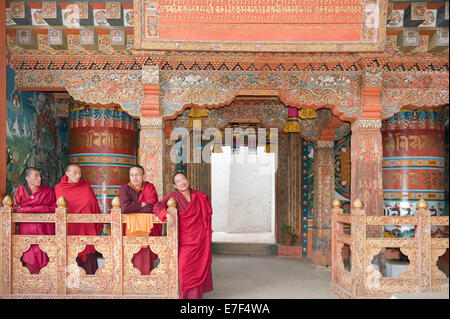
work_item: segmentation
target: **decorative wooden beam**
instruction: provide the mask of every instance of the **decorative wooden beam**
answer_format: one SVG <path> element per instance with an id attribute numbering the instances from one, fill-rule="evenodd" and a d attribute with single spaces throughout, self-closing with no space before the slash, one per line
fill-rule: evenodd
<path id="1" fill-rule="evenodd" d="M 94 51 L 98 50 L 98 36 L 96 32 L 95 33 L 95 29 L 91 28 L 92 29 L 81 29 L 79 30 L 80 40 L 80 45 L 84 48 L 88 50 L 94 50 Z"/>
<path id="2" fill-rule="evenodd" d="M 56 1 L 43 1 L 42 4 L 43 19 L 51 26 L 53 26 L 62 25 L 63 23 L 62 15 L 62 11 L 61 7 L 57 5 Z"/>
<path id="3" fill-rule="evenodd" d="M 320 140 L 323 141 L 333 141 L 335 136 L 336 129 L 340 127 L 343 123 L 338 117 L 333 116 L 333 117 L 330 123 L 321 131 Z"/>
<path id="4" fill-rule="evenodd" d="M 27 49 L 36 49 L 37 45 L 37 37 L 35 32 L 31 29 L 16 29 L 16 45 L 22 48 Z"/>
<path id="5" fill-rule="evenodd" d="M 442 51 L 449 48 L 449 32 L 448 28 L 437 28 L 437 30 L 430 35 L 429 42 L 429 48 L 428 46 L 429 51 Z"/>
<path id="6" fill-rule="evenodd" d="M 78 7 L 79 5 L 80 15 L 80 22 L 79 20 L 80 26 L 93 26 L 94 24 L 94 19 L 93 8 L 87 3 L 77 3 Z"/>
<path id="7" fill-rule="evenodd" d="M 412 3 L 405 9 L 404 14 L 403 27 L 416 27 L 423 23 L 426 19 L 427 3 L 425 2 L 420 2 L 415 3 Z"/>
<path id="8" fill-rule="evenodd" d="M 124 20 L 123 9 L 120 2 L 106 2 L 106 18 L 110 26 L 123 26 L 124 24 Z"/>
<path id="9" fill-rule="evenodd" d="M 116 50 L 125 50 L 126 48 L 126 43 L 125 30 L 122 28 L 111 28 L 110 31 L 110 39 L 111 47 Z"/>
<path id="10" fill-rule="evenodd" d="M 62 30 L 64 29 L 48 29 L 48 45 L 53 48 L 55 49 L 62 50 L 67 50 L 67 34 Z"/>
<path id="11" fill-rule="evenodd" d="M 23 1 L 15 1 L 10 3 L 10 11 L 11 19 L 16 23 L 19 25 L 32 25 L 31 8 Z"/>
<path id="12" fill-rule="evenodd" d="M 416 48 L 420 43 L 419 30 L 417 29 L 403 29 L 397 36 L 397 44 L 400 48 L 400 50 L 405 51 L 410 51 Z"/>
<path id="13" fill-rule="evenodd" d="M 436 26 L 441 27 L 448 27 L 449 25 L 449 2 L 445 2 L 437 11 L 436 24 Z"/>

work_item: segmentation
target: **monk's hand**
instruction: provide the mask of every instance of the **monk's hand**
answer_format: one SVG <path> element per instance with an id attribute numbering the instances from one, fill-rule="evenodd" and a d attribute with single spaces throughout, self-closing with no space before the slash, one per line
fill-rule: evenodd
<path id="1" fill-rule="evenodd" d="M 145 204 L 147 203 L 143 202 L 141 203 L 141 207 L 143 207 L 147 205 Z"/>
<path id="2" fill-rule="evenodd" d="M 175 230 L 175 219 L 177 212 L 176 208 L 170 207 L 166 210 L 168 211 L 167 217 L 168 221 L 168 225 L 171 227 L 171 230 Z M 171 221 L 169 223 L 169 219 L 170 217 Z"/>
<path id="3" fill-rule="evenodd" d="M 171 213 L 168 213 L 166 216 L 167 220 L 167 224 L 173 232 L 175 229 L 175 221 Z"/>

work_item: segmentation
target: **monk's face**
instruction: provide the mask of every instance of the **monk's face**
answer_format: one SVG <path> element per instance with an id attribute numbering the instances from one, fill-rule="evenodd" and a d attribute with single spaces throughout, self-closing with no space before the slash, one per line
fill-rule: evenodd
<path id="1" fill-rule="evenodd" d="M 36 188 L 40 186 L 41 184 L 41 175 L 39 171 L 35 171 L 33 170 L 31 174 L 25 178 L 30 188 Z"/>
<path id="2" fill-rule="evenodd" d="M 69 184 L 70 183 L 78 183 L 80 180 L 82 176 L 80 167 L 76 166 L 70 166 L 66 174 L 68 177 Z"/>
<path id="3" fill-rule="evenodd" d="M 182 174 L 177 174 L 174 178 L 174 188 L 181 192 L 185 191 L 189 189 L 189 182 L 187 178 Z"/>
<path id="4" fill-rule="evenodd" d="M 139 188 L 142 186 L 143 180 L 143 173 L 141 169 L 137 167 L 134 167 L 130 169 L 129 175 L 131 184 L 137 188 Z"/>

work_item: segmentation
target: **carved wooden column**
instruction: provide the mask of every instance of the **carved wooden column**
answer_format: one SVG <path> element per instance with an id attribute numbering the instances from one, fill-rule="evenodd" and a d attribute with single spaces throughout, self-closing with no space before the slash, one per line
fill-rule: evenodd
<path id="1" fill-rule="evenodd" d="M 313 252 L 312 261 L 315 266 L 331 266 L 331 215 L 332 203 L 334 196 L 334 141 L 317 141 L 314 146 L 314 203 L 313 214 L 314 218 L 313 227 Z"/>
<path id="2" fill-rule="evenodd" d="M 352 123 L 351 127 L 352 131 L 351 140 L 351 203 L 353 204 L 356 199 L 361 199 L 364 204 L 366 215 L 371 216 L 384 215 L 383 204 L 382 160 L 382 147 L 381 120 L 375 119 L 361 119 Z M 368 226 L 367 233 L 367 237 L 384 237 L 384 226 Z M 377 256 L 377 262 L 380 273 L 385 274 L 385 253 L 383 249 Z"/>
<path id="3" fill-rule="evenodd" d="M 381 121 L 377 119 L 361 119 L 352 123 L 351 150 L 351 203 L 358 198 L 364 202 L 366 214 L 375 216 L 384 214 L 383 207 L 382 161 L 382 148 Z M 381 235 L 374 229 L 369 229 L 368 233 L 369 237 L 377 236 Z"/>
<path id="4" fill-rule="evenodd" d="M 417 208 L 418 208 L 414 215 L 418 217 L 418 223 L 415 235 L 418 247 L 418 266 L 417 270 L 419 279 L 418 287 L 420 292 L 426 292 L 431 291 L 432 283 L 432 267 L 435 266 L 435 261 L 432 261 L 431 232 L 431 214 L 428 209 L 427 211 L 428 205 L 422 198 L 418 203 Z"/>
<path id="5" fill-rule="evenodd" d="M 332 283 L 338 283 L 339 277 L 341 274 L 343 268 L 342 249 L 344 245 L 342 242 L 338 243 L 338 234 L 343 234 L 343 223 L 338 222 L 338 215 L 343 215 L 343 210 L 341 207 L 341 202 L 337 199 L 333 200 L 332 217 L 332 249 L 331 253 L 332 257 Z"/>
<path id="6" fill-rule="evenodd" d="M 163 168 L 164 146 L 163 119 L 160 117 L 159 106 L 159 69 L 156 65 L 151 67 L 143 67 L 142 75 L 144 96 L 142 105 L 140 123 L 141 128 L 140 132 L 139 151 L 139 164 L 144 167 L 146 173 L 145 180 L 149 181 L 155 185 L 159 198 L 163 197 Z"/>
<path id="7" fill-rule="evenodd" d="M 381 95 L 383 70 L 379 67 L 373 66 L 374 60 L 369 58 L 360 61 L 363 66 L 361 94 L 362 103 L 361 118 L 352 123 L 351 127 L 352 131 L 351 144 L 351 203 L 358 198 L 362 200 L 367 215 L 383 215 L 383 195 L 382 172 L 382 146 L 381 123 L 382 99 Z M 377 237 L 383 234 L 381 227 L 370 227 L 368 230 L 368 237 Z"/>
<path id="8" fill-rule="evenodd" d="M 74 277 L 75 279 L 74 283 L 78 283 L 79 278 L 72 274 L 68 267 L 67 260 L 67 216 L 68 212 L 67 203 L 63 196 L 60 196 L 57 200 L 57 207 L 55 210 L 55 240 L 58 244 L 57 251 L 57 278 L 56 282 L 58 295 L 67 295 L 67 288 L 73 288 L 71 287 L 67 287 L 67 284 L 70 279 L 69 277 Z"/>
<path id="9" fill-rule="evenodd" d="M 11 284 L 12 278 L 12 237 L 14 230 L 13 231 L 12 214 L 13 210 L 12 207 L 13 203 L 11 198 L 7 195 L 2 202 L 3 207 L 0 208 L 0 226 L 1 224 L 0 238 L 0 294 L 11 294 L 12 288 Z"/>
<path id="10" fill-rule="evenodd" d="M 354 298 L 366 296 L 366 278 L 367 274 L 366 245 L 366 210 L 363 209 L 365 204 L 358 198 L 352 201 L 351 219 L 351 243 L 352 241 L 351 250 L 352 254 L 351 255 L 351 292 Z"/>
<path id="11" fill-rule="evenodd" d="M 120 201 L 118 195 L 112 200 L 111 219 L 111 233 L 113 253 L 113 270 L 114 274 L 113 281 L 113 295 L 122 295 L 123 291 L 123 238 L 122 215 L 120 205 Z"/>

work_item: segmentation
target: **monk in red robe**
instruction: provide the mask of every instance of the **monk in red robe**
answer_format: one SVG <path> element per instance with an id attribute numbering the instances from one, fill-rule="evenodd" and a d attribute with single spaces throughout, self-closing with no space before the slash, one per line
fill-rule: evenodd
<path id="1" fill-rule="evenodd" d="M 30 167 L 24 170 L 24 174 L 26 182 L 15 190 L 13 210 L 20 213 L 54 213 L 56 206 L 56 199 L 54 191 L 49 187 L 41 184 L 41 173 L 35 168 Z M 29 250 L 25 252 L 22 257 L 22 264 L 29 269 L 31 274 L 39 274 L 40 270 L 48 264 L 49 259 L 47 254 L 41 250 L 37 244 L 32 244 Z M 20 223 L 18 229 L 18 235 L 55 235 L 55 227 L 54 223 Z"/>
<path id="2" fill-rule="evenodd" d="M 128 217 L 137 219 L 132 223 L 136 224 L 138 223 L 145 224 L 139 229 L 131 229 L 129 224 L 124 230 L 123 233 L 128 236 L 161 236 L 162 232 L 162 224 L 153 224 L 151 220 L 139 219 L 140 216 L 136 214 L 153 214 L 153 205 L 158 202 L 158 196 L 155 188 L 153 184 L 143 180 L 144 174 L 144 168 L 138 165 L 134 165 L 129 171 L 130 182 L 126 185 L 122 185 L 119 191 L 119 196 L 122 213 L 129 214 Z M 154 267 L 154 262 L 159 256 L 152 252 L 149 246 L 141 248 L 132 258 L 133 265 L 140 270 L 142 275 L 149 275 Z M 152 217 L 147 215 L 146 217 L 150 218 Z M 151 225 L 148 224 L 150 220 Z"/>
<path id="3" fill-rule="evenodd" d="M 67 168 L 65 175 L 62 178 L 60 183 L 55 186 L 56 199 L 63 195 L 66 200 L 68 212 L 74 214 L 101 214 L 96 196 L 92 188 L 87 182 L 82 180 L 81 168 L 76 164 L 70 164 Z M 79 253 L 76 259 L 78 265 L 86 271 L 86 274 L 95 274 L 98 267 L 96 252 L 94 245 L 87 245 L 85 249 Z M 99 236 L 104 224 L 98 223 L 69 223 L 67 231 L 67 235 L 90 235 Z"/>
<path id="4" fill-rule="evenodd" d="M 169 227 L 174 227 L 174 217 L 167 209 L 167 202 L 172 197 L 176 200 L 177 204 L 178 220 L 178 237 L 179 241 L 178 258 L 180 292 L 179 299 L 202 299 L 205 292 L 213 291 L 211 265 L 212 258 L 211 253 L 212 227 L 211 228 L 212 208 L 207 195 L 199 191 L 190 189 L 189 182 L 183 173 L 176 173 L 172 179 L 175 191 L 168 194 L 159 202 L 154 207 L 154 213 L 163 221 L 167 221 Z"/>

